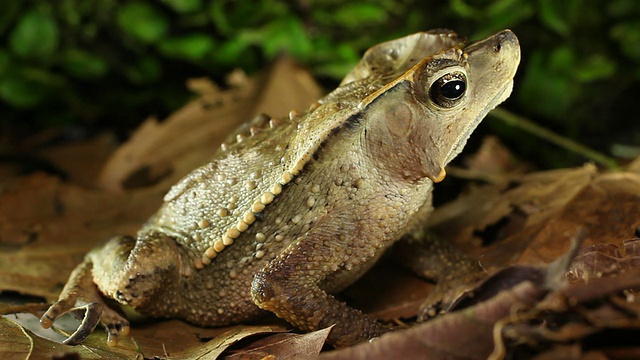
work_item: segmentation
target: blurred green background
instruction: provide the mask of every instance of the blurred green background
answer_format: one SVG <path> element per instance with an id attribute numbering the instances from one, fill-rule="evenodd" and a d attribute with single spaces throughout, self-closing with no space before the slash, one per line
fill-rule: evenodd
<path id="1" fill-rule="evenodd" d="M 381 41 L 432 28 L 450 28 L 473 41 L 505 28 L 511 28 L 520 38 L 523 56 L 514 94 L 506 106 L 511 111 L 611 156 L 630 157 L 637 155 L 640 139 L 639 103 L 640 85 L 640 1 L 634 0 L 453 0 L 353 1 L 331 0 L 135 0 L 127 1 L 105 0 L 23 0 L 0 2 L 0 150 L 6 150 L 20 138 L 44 129 L 61 128 L 76 137 L 89 136 L 105 129 L 113 130 L 123 138 L 150 114 L 163 118 L 193 96 L 184 85 L 188 77 L 207 76 L 221 83 L 226 73 L 239 66 L 251 74 L 262 69 L 284 51 L 310 69 L 327 89 L 334 87 L 366 48 Z M 543 167 L 555 167 L 581 164 L 584 159 L 494 119 L 481 127 L 481 132 L 496 133 L 522 157 Z"/>

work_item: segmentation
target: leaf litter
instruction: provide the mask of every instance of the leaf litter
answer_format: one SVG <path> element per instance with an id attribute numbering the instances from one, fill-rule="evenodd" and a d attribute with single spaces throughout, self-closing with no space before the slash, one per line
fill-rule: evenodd
<path id="1" fill-rule="evenodd" d="M 636 295 L 640 280 L 640 158 L 619 172 L 600 172 L 594 165 L 530 173 L 532 167 L 517 159 L 496 138 L 487 138 L 477 154 L 467 156 L 466 168 L 451 168 L 449 174 L 469 180 L 466 189 L 455 199 L 437 208 L 428 222 L 431 229 L 479 260 L 488 277 L 458 300 L 456 310 L 421 324 L 414 320 L 434 284 L 414 276 L 387 259 L 340 296 L 354 306 L 395 325 L 399 329 L 363 345 L 321 353 L 325 358 L 425 358 L 530 358 L 623 358 L 640 352 L 640 306 Z M 55 173 L 4 171 L 0 195 L 0 314 L 37 313 L 56 299 L 70 271 L 92 247 L 115 234 L 131 234 L 155 211 L 171 184 L 210 157 L 227 132 L 260 112 L 282 117 L 291 109 L 304 109 L 322 93 L 309 75 L 284 59 L 265 74 L 249 78 L 238 72 L 231 75 L 227 90 L 219 88 L 206 79 L 194 79 L 188 84 L 199 96 L 163 121 L 147 119 L 128 141 L 114 149 L 113 137 L 106 134 L 87 141 L 34 149 L 33 153 L 66 175 L 64 179 Z M 79 356 L 83 358 L 314 358 L 321 352 L 329 328 L 308 334 L 281 333 L 290 327 L 271 316 L 259 323 L 217 329 L 199 328 L 177 320 L 135 320 L 130 338 L 114 348 L 106 346 L 104 332 L 100 328 L 80 346 L 69 347 L 35 335 L 9 315 L 0 319 L 0 358 Z M 571 240 L 582 241 L 572 264 Z"/>

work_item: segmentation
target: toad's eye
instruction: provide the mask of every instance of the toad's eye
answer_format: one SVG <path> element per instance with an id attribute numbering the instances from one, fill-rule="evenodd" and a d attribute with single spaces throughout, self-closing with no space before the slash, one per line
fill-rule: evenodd
<path id="1" fill-rule="evenodd" d="M 446 108 L 450 108 L 456 105 L 466 92 L 467 84 L 466 76 L 461 72 L 452 72 L 441 77 L 432 84 L 429 90 L 429 96 L 432 102 L 439 106 Z"/>

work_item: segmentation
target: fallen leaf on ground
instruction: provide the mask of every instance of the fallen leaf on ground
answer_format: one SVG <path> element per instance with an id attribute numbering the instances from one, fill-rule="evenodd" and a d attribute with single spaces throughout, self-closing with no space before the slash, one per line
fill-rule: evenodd
<path id="1" fill-rule="evenodd" d="M 509 356 L 513 354 L 570 354 L 575 358 L 593 355 L 621 356 L 635 350 L 619 339 L 637 338 L 638 305 L 634 298 L 638 285 L 627 277 L 638 269 L 637 230 L 640 225 L 640 159 L 623 171 L 603 173 L 593 166 L 521 174 L 524 166 L 499 145 L 489 140 L 484 150 L 470 162 L 471 171 L 457 171 L 460 176 L 477 181 L 454 200 L 437 208 L 428 223 L 439 236 L 451 240 L 479 261 L 490 274 L 508 266 L 543 268 L 568 250 L 570 240 L 584 230 L 585 246 L 570 269 L 576 281 L 566 288 L 551 290 L 523 280 L 523 272 L 502 273 L 504 283 L 517 284 L 473 306 L 416 326 L 414 318 L 432 285 L 384 262 L 339 297 L 377 317 L 400 325 L 401 329 L 372 342 L 328 354 L 331 358 L 348 354 L 354 358 L 385 354 L 390 357 L 423 358 L 423 351 L 435 351 L 434 356 Z M 281 116 L 293 108 L 304 110 L 320 93 L 309 77 L 285 62 L 275 66 L 272 73 L 261 80 L 247 79 L 240 73 L 234 74 L 229 90 L 220 90 L 203 78 L 190 83 L 201 96 L 162 122 L 148 120 L 135 134 L 109 157 L 106 153 L 112 144 L 109 136 L 81 144 L 67 144 L 37 153 L 66 174 L 65 180 L 55 172 L 14 176 L 0 187 L 0 313 L 37 312 L 57 297 L 70 272 L 90 248 L 116 234 L 133 234 L 157 208 L 170 185 L 178 178 L 207 161 L 232 128 L 262 111 Z M 266 325 L 204 329 L 176 321 L 134 321 L 132 335 L 115 348 L 106 347 L 104 330 L 99 329 L 80 346 L 70 348 L 39 337 L 8 318 L 0 319 L 0 353 L 6 357 L 47 356 L 76 353 L 85 358 L 159 357 L 180 358 L 212 358 L 218 356 L 304 356 L 312 356 L 323 341 L 324 332 L 267 336 L 257 341 L 241 340 L 252 334 L 283 332 L 286 328 L 272 316 Z M 618 280 L 601 281 L 602 274 Z M 495 344 L 504 345 L 502 352 L 494 350 Z M 487 293 L 478 287 L 478 298 Z M 492 333 L 502 334 L 498 343 Z M 296 104 L 280 103 L 292 98 Z"/>
<path id="2" fill-rule="evenodd" d="M 202 345 L 190 347 L 189 349 L 171 354 L 167 354 L 167 357 L 172 357 L 178 359 L 216 359 L 226 350 L 235 343 L 250 336 L 261 334 L 265 334 L 285 331 L 285 328 L 274 326 L 235 326 Z"/>
<path id="3" fill-rule="evenodd" d="M 90 335 L 81 345 L 71 346 L 60 344 L 36 335 L 15 322 L 0 316 L 0 358 L 4 359 L 21 358 L 33 358 L 71 356 L 78 356 L 83 359 L 120 359 L 127 358 L 131 359 L 140 357 L 149 358 L 202 359 L 215 359 L 228 348 L 237 342 L 251 336 L 281 332 L 287 330 L 280 326 L 237 326 L 224 329 L 205 329 L 192 326 L 179 321 L 154 322 L 154 324 L 133 329 L 131 336 L 119 340 L 119 345 L 114 347 L 106 345 L 106 335 L 101 332 L 96 332 Z"/>
<path id="4" fill-rule="evenodd" d="M 575 254 L 575 250 L 556 261 L 563 266 L 548 266 L 543 268 L 521 267 L 507 268 L 487 279 L 484 285 L 490 289 L 496 289 L 496 285 L 486 285 L 494 282 L 498 284 L 497 294 L 490 296 L 488 300 L 463 310 L 449 313 L 408 329 L 384 335 L 369 344 L 363 344 L 322 355 L 320 359 L 363 359 L 418 358 L 439 359 L 486 359 L 493 350 L 493 329 L 496 323 L 511 313 L 515 306 L 522 308 L 531 307 L 549 291 L 547 278 L 557 278 L 556 272 L 565 273 L 569 261 Z M 482 295 L 482 289 L 474 290 Z M 508 280 L 515 278 L 513 282 Z"/>
<path id="5" fill-rule="evenodd" d="M 281 58 L 266 75 L 236 81 L 235 86 L 223 91 L 204 79 L 199 79 L 195 87 L 201 91 L 200 96 L 161 122 L 152 118 L 145 121 L 125 144 L 119 147 L 103 168 L 99 180 L 99 186 L 114 191 L 151 185 L 162 181 L 170 186 L 196 167 L 207 162 L 221 143 L 232 130 L 253 117 L 262 113 L 275 117 L 285 116 L 292 109 L 305 109 L 322 95 L 322 91 L 309 74 L 296 66 L 291 59 Z"/>
<path id="6" fill-rule="evenodd" d="M 304 334 L 296 334 L 288 333 L 272 335 L 261 340 L 256 341 L 242 349 L 224 357 L 227 360 L 258 360 L 268 358 L 283 360 L 291 359 L 292 360 L 316 356 L 318 356 L 332 327 L 327 328 Z"/>
<path id="7" fill-rule="evenodd" d="M 209 159 L 229 131 L 248 118 L 250 113 L 267 111 L 285 116 L 291 108 L 305 108 L 320 96 L 320 89 L 306 72 L 298 68 L 289 60 L 283 59 L 268 74 L 252 79 L 236 81 L 230 89 L 207 92 L 205 87 L 212 84 L 205 80 L 196 81 L 195 87 L 206 92 L 162 123 L 146 122 L 136 134 L 109 158 L 102 153 L 109 145 L 109 136 L 75 145 L 64 144 L 41 152 L 47 160 L 67 174 L 66 180 L 40 172 L 25 176 L 11 178 L 0 187 L 0 295 L 2 314 L 46 308 L 46 303 L 16 304 L 24 293 L 26 301 L 34 301 L 33 296 L 42 297 L 48 304 L 56 300 L 71 271 L 91 248 L 117 234 L 134 234 L 140 226 L 159 206 L 165 193 L 175 180 Z M 171 349 L 169 338 L 180 339 L 180 346 L 191 344 L 175 334 L 194 334 L 183 327 L 193 327 L 182 322 L 155 322 L 147 327 L 137 322 L 130 338 L 137 341 L 127 348 L 128 339 L 121 339 L 119 348 L 111 349 L 105 343 L 106 335 L 100 326 L 80 347 L 50 346 L 34 340 L 38 355 L 80 352 L 83 358 L 133 358 L 143 350 L 146 357 L 163 356 Z M 191 357 L 201 351 L 204 355 L 224 351 L 220 344 L 202 347 L 179 348 Z M 154 175 L 143 179 L 135 189 L 126 190 L 142 173 Z M 11 346 L 0 343 L 0 352 L 14 356 Z M 201 333 L 220 333 L 229 329 L 197 329 Z M 149 327 L 158 332 L 155 336 L 142 336 Z M 15 323 L 5 323 L 7 328 L 21 327 Z M 37 335 L 29 334 L 27 338 L 40 339 Z M 148 180 L 156 175 L 157 182 Z M 156 336 L 162 332 L 169 336 Z M 242 339 L 244 333 L 235 335 Z M 130 349 L 121 354 L 122 348 Z M 85 355 L 92 352 L 99 355 Z"/>

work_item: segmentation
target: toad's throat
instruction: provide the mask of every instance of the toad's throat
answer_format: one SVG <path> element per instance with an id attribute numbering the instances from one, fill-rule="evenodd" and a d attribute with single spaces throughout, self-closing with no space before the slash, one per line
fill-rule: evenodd
<path id="1" fill-rule="evenodd" d="M 488 113 L 509 97 L 513 88 L 513 81 L 508 81 L 505 85 L 495 97 L 478 115 L 466 128 L 456 140 L 455 144 L 451 149 L 445 161 L 442 165 L 445 166 L 459 154 L 462 150 L 471 134 Z"/>

